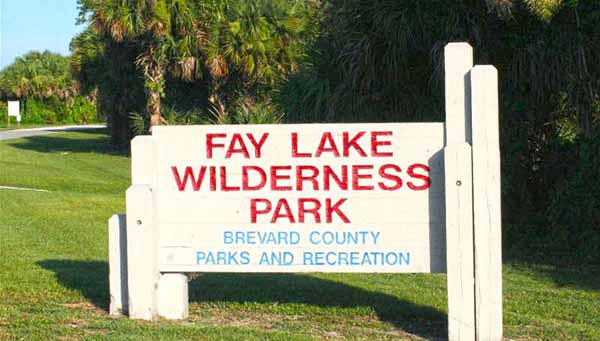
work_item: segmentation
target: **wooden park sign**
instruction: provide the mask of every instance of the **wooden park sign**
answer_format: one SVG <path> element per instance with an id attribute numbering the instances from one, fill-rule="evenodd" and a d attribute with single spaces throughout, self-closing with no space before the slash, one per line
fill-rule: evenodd
<path id="1" fill-rule="evenodd" d="M 131 318 L 151 319 L 157 316 L 174 319 L 186 318 L 188 311 L 187 272 L 334 272 L 447 273 L 449 338 L 455 340 L 499 340 L 502 336 L 500 174 L 498 131 L 497 72 L 492 66 L 473 66 L 472 48 L 466 43 L 452 43 L 445 48 L 446 92 L 446 122 L 437 123 L 245 125 L 166 126 L 154 127 L 151 136 L 138 136 L 132 142 L 132 185 L 126 192 L 126 215 L 115 215 L 109 222 L 111 313 L 127 312 Z"/>

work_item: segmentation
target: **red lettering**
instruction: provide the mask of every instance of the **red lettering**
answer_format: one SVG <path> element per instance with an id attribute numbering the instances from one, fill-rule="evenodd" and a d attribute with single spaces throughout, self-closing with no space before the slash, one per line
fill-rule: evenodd
<path id="1" fill-rule="evenodd" d="M 392 131 L 376 131 L 371 133 L 371 155 L 374 157 L 392 157 L 394 153 L 390 152 L 380 152 L 378 146 L 390 146 L 392 143 L 388 140 L 380 141 L 378 136 L 392 136 Z"/>
<path id="2" fill-rule="evenodd" d="M 322 153 L 327 152 L 328 152 L 332 153 L 335 157 L 339 157 L 340 155 L 334 140 L 330 132 L 327 132 L 322 135 L 319 145 L 315 154 L 315 157 L 320 157 Z M 327 144 L 328 146 L 325 145 Z"/>
<path id="3" fill-rule="evenodd" d="M 300 198 L 298 201 L 298 217 L 299 215 L 298 223 L 305 223 L 305 214 L 312 214 L 314 218 L 314 223 L 321 223 L 320 213 L 318 212 L 321 207 L 321 204 L 319 200 L 314 198 Z M 308 204 L 312 204 L 311 208 L 308 207 Z"/>
<path id="4" fill-rule="evenodd" d="M 401 172 L 401 168 L 399 166 L 392 164 L 385 164 L 379 168 L 379 174 L 383 179 L 392 181 L 395 184 L 391 185 L 386 185 L 383 181 L 379 182 L 378 185 L 380 189 L 390 191 L 397 190 L 401 188 L 403 183 L 401 177 L 397 175 L 386 172 L 389 169 L 394 171 L 399 174 Z"/>
<path id="5" fill-rule="evenodd" d="M 323 170 L 324 182 L 324 190 L 330 191 L 330 183 L 332 178 L 335 181 L 339 189 L 344 190 L 348 190 L 348 166 L 344 165 L 341 168 L 341 178 L 334 172 L 330 166 L 324 166 Z"/>
<path id="6" fill-rule="evenodd" d="M 213 139 L 218 138 L 225 138 L 226 134 L 223 133 L 213 134 L 210 133 L 206 135 L 206 154 L 208 159 L 211 159 L 213 156 L 213 149 L 216 147 L 224 147 L 225 145 L 221 143 L 215 143 L 214 144 Z"/>
<path id="7" fill-rule="evenodd" d="M 407 182 L 408 187 L 413 190 L 425 190 L 430 187 L 431 181 L 429 175 L 415 173 L 415 169 L 421 169 L 428 173 L 429 173 L 430 169 L 427 165 L 421 164 L 414 164 L 410 166 L 407 171 L 407 174 L 414 179 L 419 179 L 424 183 L 421 185 L 416 185 L 411 181 Z"/>
<path id="8" fill-rule="evenodd" d="M 271 202 L 267 199 L 259 198 L 252 198 L 251 201 L 250 205 L 251 223 L 256 223 L 257 221 L 257 216 L 260 214 L 266 214 L 270 212 L 272 208 L 272 206 Z M 257 204 L 260 203 L 264 204 L 264 208 L 262 209 L 257 209 Z"/>
<path id="9" fill-rule="evenodd" d="M 295 223 L 295 220 L 288 203 L 286 199 L 279 199 L 275 209 L 274 212 L 273 216 L 271 220 L 271 223 L 276 223 L 278 219 L 283 218 L 288 218 L 289 223 Z M 285 212 L 281 212 L 283 209 Z"/>
<path id="10" fill-rule="evenodd" d="M 339 200 L 332 206 L 332 200 L 328 198 L 326 200 L 325 206 L 326 219 L 326 223 L 331 223 L 333 220 L 333 213 L 337 213 L 335 214 L 345 223 L 350 223 L 350 221 L 345 214 L 341 211 L 339 207 L 345 202 L 347 201 L 347 198 L 343 198 Z"/>
<path id="11" fill-rule="evenodd" d="M 248 158 L 250 157 L 247 149 L 242 137 L 240 133 L 234 133 L 224 158 L 230 158 L 233 153 L 239 153 L 243 154 L 244 158 Z M 236 148 L 236 143 L 239 144 L 239 148 Z"/>
<path id="12" fill-rule="evenodd" d="M 297 133 L 293 133 L 291 134 L 292 150 L 292 157 L 309 157 L 313 156 L 309 153 L 303 152 L 305 153 L 299 153 L 298 150 L 298 135 Z"/>
<path id="13" fill-rule="evenodd" d="M 228 186 L 227 183 L 227 178 L 226 167 L 221 165 L 220 170 L 220 180 L 221 190 L 226 192 L 233 191 L 239 191 L 241 187 L 237 186 Z"/>
<path id="14" fill-rule="evenodd" d="M 292 186 L 288 185 L 289 186 L 281 186 L 276 183 L 280 180 L 290 180 L 291 176 L 288 174 L 278 174 L 279 171 L 290 171 L 292 166 L 272 166 L 270 170 L 271 176 L 270 182 L 271 186 L 271 190 L 278 191 L 287 191 L 292 190 Z"/>
<path id="15" fill-rule="evenodd" d="M 267 181 L 266 176 L 266 172 L 262 168 L 255 166 L 243 166 L 242 171 L 242 190 L 247 191 L 259 190 L 263 188 Z M 259 184 L 255 185 L 250 185 L 249 175 L 249 171 L 255 171 L 260 178 Z"/>
<path id="16" fill-rule="evenodd" d="M 343 132 L 343 155 L 344 157 L 348 157 L 350 153 L 350 149 L 351 147 L 361 156 L 366 158 L 367 154 L 357 142 L 363 135 L 364 137 L 365 132 L 360 132 L 355 135 L 350 139 L 349 137 L 349 133 L 347 132 Z"/>
<path id="17" fill-rule="evenodd" d="M 260 159 L 261 155 L 261 150 L 266 140 L 269 135 L 269 133 L 264 133 L 259 141 L 257 142 L 254 137 L 251 133 L 247 133 L 246 135 L 252 144 L 255 148 L 255 157 Z"/>
<path id="18" fill-rule="evenodd" d="M 197 192 L 200 188 L 206 171 L 206 166 L 201 166 L 198 172 L 197 178 L 194 176 L 192 167 L 188 166 L 185 169 L 184 174 L 183 181 L 182 181 L 178 171 L 177 167 L 173 166 L 171 168 L 175 181 L 179 191 L 184 191 L 186 187 L 188 179 L 191 181 L 193 190 Z"/>
<path id="19" fill-rule="evenodd" d="M 304 165 L 300 165 L 296 167 L 296 190 L 300 191 L 304 189 L 303 183 L 306 181 L 312 183 L 312 190 L 319 190 L 319 185 L 316 179 L 319 173 L 318 168 L 314 166 Z M 309 171 L 312 173 L 309 175 L 305 175 L 303 171 Z"/>
<path id="20" fill-rule="evenodd" d="M 362 179 L 371 179 L 373 178 L 372 174 L 362 174 L 358 172 L 361 170 L 370 170 L 375 167 L 372 165 L 352 165 L 352 190 L 373 190 L 375 186 L 371 185 L 360 185 L 359 181 Z"/>
<path id="21" fill-rule="evenodd" d="M 212 191 L 216 191 L 217 186 L 216 185 L 216 178 L 217 180 L 216 172 L 216 168 L 215 166 L 211 166 L 209 167 L 210 185 L 210 190 Z"/>

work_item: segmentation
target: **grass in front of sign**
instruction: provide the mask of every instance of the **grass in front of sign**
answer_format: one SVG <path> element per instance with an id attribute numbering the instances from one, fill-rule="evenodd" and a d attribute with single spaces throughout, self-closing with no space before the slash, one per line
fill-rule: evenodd
<path id="1" fill-rule="evenodd" d="M 206 274 L 195 277 L 190 286 L 190 319 L 177 322 L 162 321 L 150 323 L 108 316 L 107 220 L 112 214 L 124 211 L 124 194 L 129 182 L 129 159 L 125 154 L 110 149 L 103 131 L 54 134 L 0 142 L 0 185 L 44 189 L 50 192 L 35 192 L 0 189 L 0 339 L 99 338 L 230 339 L 308 339 L 317 338 L 404 339 L 443 337 L 447 334 L 445 275 L 357 274 Z M 600 270 L 587 267 L 575 268 L 513 263 L 504 265 L 504 304 L 505 336 L 518 339 L 600 339 Z"/>

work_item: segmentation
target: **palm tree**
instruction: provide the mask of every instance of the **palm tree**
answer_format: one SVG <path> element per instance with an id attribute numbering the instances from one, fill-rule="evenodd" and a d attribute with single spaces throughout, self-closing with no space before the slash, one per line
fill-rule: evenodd
<path id="1" fill-rule="evenodd" d="M 25 110 L 28 99 L 34 98 L 42 100 L 55 96 L 59 99 L 68 102 L 73 101 L 76 93 L 69 71 L 69 59 L 59 54 L 46 51 L 40 52 L 33 51 L 28 53 L 21 57 L 16 58 L 14 62 L 3 70 L 0 74 L 0 91 L 5 98 L 23 99 Z"/>
<path id="2" fill-rule="evenodd" d="M 209 100 L 213 105 L 222 120 L 226 114 L 227 94 L 238 92 L 255 92 L 258 88 L 272 85 L 286 76 L 290 72 L 297 68 L 297 64 L 303 54 L 303 47 L 310 34 L 308 4 L 303 1 L 271 0 L 210 0 L 202 2 L 202 22 L 206 25 L 207 42 L 203 50 L 206 56 L 206 67 L 210 76 L 210 91 Z"/>
<path id="3" fill-rule="evenodd" d="M 97 33 L 110 39 L 117 43 L 127 42 L 133 42 L 140 45 L 142 52 L 137 56 L 136 63 L 144 75 L 147 98 L 147 111 L 150 116 L 151 127 L 165 122 L 161 114 L 161 99 L 164 95 L 165 74 L 168 68 L 172 69 L 173 73 L 187 80 L 193 79 L 199 75 L 199 48 L 202 44 L 204 35 L 196 23 L 194 0 L 106 0 L 102 1 L 88 0 L 80 0 L 81 8 L 80 17 L 82 21 L 88 21 Z"/>

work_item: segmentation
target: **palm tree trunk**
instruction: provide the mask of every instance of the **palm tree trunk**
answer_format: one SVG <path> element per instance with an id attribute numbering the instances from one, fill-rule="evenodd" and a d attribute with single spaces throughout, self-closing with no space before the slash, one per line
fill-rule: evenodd
<path id="1" fill-rule="evenodd" d="M 156 49 L 152 47 L 140 57 L 139 57 L 137 62 L 142 68 L 145 79 L 146 102 L 147 111 L 150 116 L 150 131 L 153 126 L 162 124 L 166 122 L 161 113 L 161 99 L 164 94 L 164 78 L 166 66 L 164 59 L 161 55 L 157 55 Z"/>
<path id="2" fill-rule="evenodd" d="M 165 121 L 161 114 L 161 96 L 160 92 L 152 89 L 147 89 L 147 109 L 150 116 L 150 127 L 154 126 L 159 125 Z"/>

